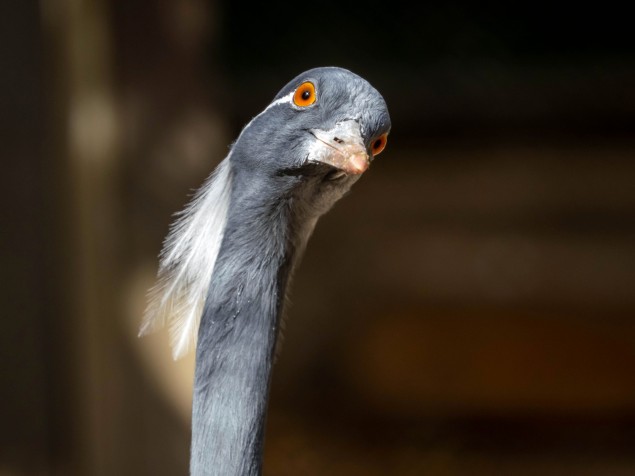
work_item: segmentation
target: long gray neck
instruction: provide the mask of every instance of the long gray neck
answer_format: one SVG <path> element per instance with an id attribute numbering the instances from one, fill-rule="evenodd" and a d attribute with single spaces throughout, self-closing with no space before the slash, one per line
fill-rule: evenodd
<path id="1" fill-rule="evenodd" d="M 197 348 L 193 406 L 193 424 L 190 471 L 193 476 L 211 475 L 238 476 L 260 474 L 264 427 L 273 355 L 288 278 L 298 251 L 304 245 L 293 238 L 303 234 L 305 242 L 315 222 L 303 219 L 300 228 L 311 228 L 304 232 L 298 230 L 298 218 L 293 216 L 292 196 L 268 203 L 263 197 L 271 196 L 264 183 L 234 184 L 236 190 L 243 190 L 242 195 L 233 193 L 225 232 L 200 325 Z"/>

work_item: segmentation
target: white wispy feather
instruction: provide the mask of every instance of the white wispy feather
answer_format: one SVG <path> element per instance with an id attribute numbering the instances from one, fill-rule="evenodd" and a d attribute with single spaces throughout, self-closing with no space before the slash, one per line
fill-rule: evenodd
<path id="1" fill-rule="evenodd" d="M 231 183 L 231 170 L 229 156 L 218 166 L 172 225 L 161 252 L 157 284 L 149 292 L 149 301 L 139 335 L 144 335 L 168 324 L 173 357 L 175 360 L 184 356 L 195 344 L 201 317 L 214 267 L 224 233 L 230 199 Z"/>

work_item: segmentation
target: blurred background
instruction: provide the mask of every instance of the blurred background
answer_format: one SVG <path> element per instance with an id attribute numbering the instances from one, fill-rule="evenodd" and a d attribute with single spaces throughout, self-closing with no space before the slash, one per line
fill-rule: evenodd
<path id="1" fill-rule="evenodd" d="M 469 2 L 400 5 L 394 2 L 239 3 L 225 0 L 123 1 L 43 0 L 39 2 L 5 2 L 0 9 L 0 148 L 3 166 L 3 316 L 0 337 L 0 475 L 186 475 L 188 462 L 192 358 L 173 363 L 164 331 L 143 339 L 136 338 L 148 288 L 153 284 L 159 250 L 171 219 L 225 154 L 242 127 L 297 73 L 318 65 L 339 65 L 363 75 L 386 97 L 394 124 L 387 149 L 349 195 L 321 220 L 293 285 L 284 349 L 275 368 L 265 451 L 265 475 L 635 475 L 635 51 L 631 17 L 607 4 L 570 8 L 529 4 L 495 8 Z"/>

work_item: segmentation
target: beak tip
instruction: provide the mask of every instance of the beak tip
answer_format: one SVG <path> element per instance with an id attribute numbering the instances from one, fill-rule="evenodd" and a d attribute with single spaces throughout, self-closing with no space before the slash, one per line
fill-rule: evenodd
<path id="1" fill-rule="evenodd" d="M 347 160 L 347 172 L 355 175 L 359 175 L 363 173 L 367 170 L 369 166 L 369 162 L 367 154 L 354 154 Z"/>

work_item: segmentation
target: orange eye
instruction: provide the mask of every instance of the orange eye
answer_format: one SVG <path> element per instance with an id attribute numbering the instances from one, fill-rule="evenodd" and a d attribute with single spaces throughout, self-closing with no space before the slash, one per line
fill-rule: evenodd
<path id="1" fill-rule="evenodd" d="M 296 90 L 293 97 L 293 101 L 296 106 L 305 107 L 312 105 L 316 100 L 316 96 L 315 87 L 312 82 L 307 81 L 300 85 Z"/>
<path id="2" fill-rule="evenodd" d="M 373 141 L 371 148 L 371 149 L 373 156 L 377 156 L 378 155 L 383 151 L 386 146 L 387 142 L 387 133 L 385 133 Z"/>

